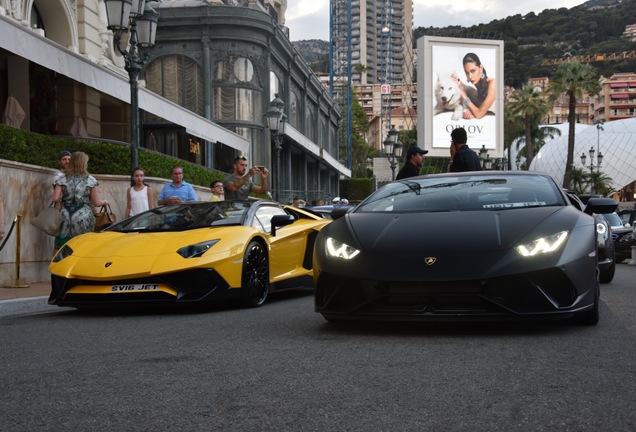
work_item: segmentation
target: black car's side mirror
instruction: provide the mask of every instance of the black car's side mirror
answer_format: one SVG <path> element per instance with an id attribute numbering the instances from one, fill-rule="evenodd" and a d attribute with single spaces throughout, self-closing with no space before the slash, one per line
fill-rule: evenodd
<path id="1" fill-rule="evenodd" d="M 340 218 L 346 214 L 353 207 L 340 207 L 333 210 L 332 210 L 330 214 L 332 219 L 335 220 Z"/>
<path id="2" fill-rule="evenodd" d="M 296 220 L 293 215 L 274 215 L 271 220 L 271 235 L 274 236 L 276 235 L 276 228 L 292 224 Z"/>
<path id="3" fill-rule="evenodd" d="M 588 201 L 584 211 L 585 213 L 590 215 L 595 214 L 603 214 L 612 213 L 616 210 L 618 206 L 618 202 L 611 198 L 590 198 Z"/>

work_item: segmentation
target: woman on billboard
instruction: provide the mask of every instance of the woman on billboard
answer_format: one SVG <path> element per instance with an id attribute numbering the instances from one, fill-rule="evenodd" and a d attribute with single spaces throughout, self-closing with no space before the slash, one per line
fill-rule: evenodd
<path id="1" fill-rule="evenodd" d="M 461 84 L 461 80 L 456 74 L 452 74 L 452 78 L 456 80 L 460 88 L 462 103 L 464 108 L 463 119 L 480 119 L 487 115 L 495 115 L 490 109 L 495 101 L 496 95 L 495 79 L 488 77 L 486 71 L 477 55 L 473 53 L 469 53 L 464 56 L 462 61 L 467 80 L 471 84 L 477 89 L 477 95 L 473 99 L 469 98 Z"/>

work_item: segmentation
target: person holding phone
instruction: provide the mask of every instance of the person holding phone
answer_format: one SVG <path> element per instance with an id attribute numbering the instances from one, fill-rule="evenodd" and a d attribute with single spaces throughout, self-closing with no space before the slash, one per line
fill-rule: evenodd
<path id="1" fill-rule="evenodd" d="M 451 144 L 450 148 L 451 162 L 448 172 L 481 171 L 481 165 L 478 154 L 467 146 L 467 134 L 464 128 L 458 127 L 451 132 Z"/>
<path id="2" fill-rule="evenodd" d="M 250 193 L 261 194 L 266 194 L 268 191 L 268 185 L 267 180 L 269 173 L 268 169 L 262 166 L 254 166 L 248 171 L 247 169 L 248 165 L 247 158 L 240 156 L 234 159 L 233 172 L 224 179 L 223 183 L 225 194 L 225 200 L 242 200 L 247 199 Z M 261 179 L 260 186 L 256 184 L 252 181 L 252 176 L 260 174 Z"/>

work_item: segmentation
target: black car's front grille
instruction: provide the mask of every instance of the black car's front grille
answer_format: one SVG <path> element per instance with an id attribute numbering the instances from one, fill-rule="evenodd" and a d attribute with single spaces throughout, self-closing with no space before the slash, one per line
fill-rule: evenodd
<path id="1" fill-rule="evenodd" d="M 558 268 L 538 272 L 491 279 L 447 282 L 378 282 L 361 279 L 340 279 L 323 273 L 316 289 L 315 302 L 317 312 L 325 310 L 339 313 L 384 314 L 470 314 L 511 314 L 550 313 L 573 305 L 577 297 L 577 292 L 567 277 Z"/>

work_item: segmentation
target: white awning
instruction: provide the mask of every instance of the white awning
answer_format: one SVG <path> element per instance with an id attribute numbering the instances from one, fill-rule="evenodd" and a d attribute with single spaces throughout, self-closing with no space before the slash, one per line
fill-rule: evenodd
<path id="1" fill-rule="evenodd" d="M 105 68 L 101 67 L 79 55 L 68 50 L 6 17 L 0 15 L 0 47 L 21 57 L 66 76 L 72 79 L 125 102 L 130 104 L 130 85 L 127 78 Z M 246 139 L 144 88 L 139 88 L 139 107 L 144 110 L 185 128 L 188 133 L 210 142 L 220 142 L 228 146 L 245 153 L 250 151 L 250 142 Z"/>
<path id="2" fill-rule="evenodd" d="M 325 163 L 338 171 L 344 176 L 351 177 L 351 169 L 350 169 L 343 165 L 332 156 L 310 140 L 294 128 L 288 123 L 284 123 L 284 134 L 292 139 L 308 152 L 314 155 Z"/>

